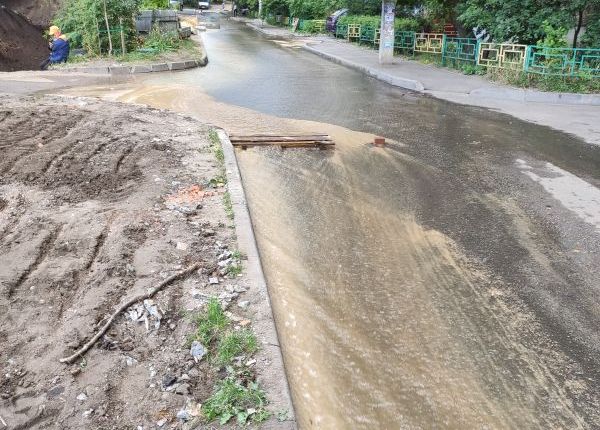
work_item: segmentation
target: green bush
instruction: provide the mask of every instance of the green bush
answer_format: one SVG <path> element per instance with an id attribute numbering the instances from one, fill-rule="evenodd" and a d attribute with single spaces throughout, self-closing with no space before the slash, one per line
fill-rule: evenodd
<path id="1" fill-rule="evenodd" d="M 181 40 L 178 33 L 174 31 L 166 32 L 161 32 L 158 27 L 154 27 L 150 33 L 144 40 L 143 44 L 144 48 L 151 49 L 156 52 L 165 52 L 174 51 L 178 50 L 181 46 Z"/>
<path id="2" fill-rule="evenodd" d="M 319 33 L 320 28 L 321 27 L 317 25 L 317 20 L 303 20 L 305 21 L 301 21 L 301 23 L 299 26 L 299 30 L 304 32 L 311 33 L 316 34 L 314 33 Z"/>
<path id="3" fill-rule="evenodd" d="M 101 49 L 105 53 L 108 49 L 108 38 L 103 11 L 103 2 L 96 0 L 66 0 L 53 21 L 66 34 L 77 34 L 72 40 L 72 47 L 82 47 L 90 54 L 99 54 Z M 139 6 L 138 0 L 106 0 L 107 12 L 110 30 L 115 30 L 120 24 L 120 19 L 123 19 L 124 32 L 127 45 L 130 49 L 136 45 L 136 34 L 134 18 Z M 118 31 L 111 34 L 114 49 L 120 48 L 120 35 Z M 101 29 L 100 35 L 97 28 Z"/>
<path id="4" fill-rule="evenodd" d="M 306 19 L 324 19 L 334 11 L 344 6 L 344 0 L 288 0 L 290 16 Z"/>
<path id="5" fill-rule="evenodd" d="M 379 16 L 353 15 L 345 15 L 337 22 L 340 24 L 358 24 L 362 26 L 368 26 L 379 29 L 381 20 Z M 397 18 L 395 19 L 394 26 L 395 30 L 400 31 L 418 31 L 420 28 L 420 24 L 418 20 L 414 18 Z"/>

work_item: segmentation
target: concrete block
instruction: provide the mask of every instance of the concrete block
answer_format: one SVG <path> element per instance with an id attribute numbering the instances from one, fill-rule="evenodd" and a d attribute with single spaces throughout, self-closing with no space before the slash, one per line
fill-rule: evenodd
<path id="1" fill-rule="evenodd" d="M 164 63 L 160 64 L 154 64 L 150 66 L 152 72 L 159 72 L 170 71 L 169 66 L 167 63 Z"/>
<path id="2" fill-rule="evenodd" d="M 151 66 L 147 65 L 137 65 L 132 67 L 131 73 L 135 74 L 144 73 L 148 73 L 152 72 L 152 70 Z"/>
<path id="3" fill-rule="evenodd" d="M 180 70 L 184 70 L 185 68 L 185 62 L 172 62 L 167 64 L 169 64 L 169 69 L 172 71 Z"/>
<path id="4" fill-rule="evenodd" d="M 185 69 L 189 69 L 198 67 L 198 65 L 196 61 L 185 61 L 184 64 Z"/>
<path id="5" fill-rule="evenodd" d="M 130 74 L 131 72 L 131 68 L 127 66 L 111 66 L 109 69 L 110 73 L 114 75 L 121 75 Z"/>

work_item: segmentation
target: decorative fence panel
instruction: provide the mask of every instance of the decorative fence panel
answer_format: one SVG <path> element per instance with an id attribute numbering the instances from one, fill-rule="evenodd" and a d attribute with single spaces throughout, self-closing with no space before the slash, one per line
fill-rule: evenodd
<path id="1" fill-rule="evenodd" d="M 395 31 L 394 47 L 395 51 L 401 51 L 414 53 L 415 43 L 415 33 L 411 31 Z"/>
<path id="2" fill-rule="evenodd" d="M 442 54 L 442 61 L 444 65 L 447 60 L 462 61 L 476 63 L 478 55 L 478 39 L 470 38 L 446 37 Z"/>
<path id="3" fill-rule="evenodd" d="M 525 72 L 545 75 L 566 76 L 581 76 L 600 77 L 600 49 L 587 49 L 579 48 L 575 49 L 565 48 L 550 48 L 546 47 L 530 46 L 525 65 Z"/>
<path id="4" fill-rule="evenodd" d="M 416 33 L 415 36 L 414 52 L 430 53 L 441 54 L 443 50 L 444 45 L 445 35 L 440 33 Z"/>
<path id="5" fill-rule="evenodd" d="M 486 67 L 493 67 L 517 70 L 523 69 L 527 52 L 527 45 L 514 44 L 480 43 L 479 52 L 477 63 L 478 65 Z"/>

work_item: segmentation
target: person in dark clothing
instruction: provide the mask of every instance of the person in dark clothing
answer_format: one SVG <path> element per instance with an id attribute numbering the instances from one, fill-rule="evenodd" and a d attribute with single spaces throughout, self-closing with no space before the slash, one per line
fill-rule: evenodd
<path id="1" fill-rule="evenodd" d="M 61 33 L 60 29 L 56 26 L 52 26 L 49 30 L 49 34 L 53 39 L 49 46 L 51 52 L 48 58 L 42 62 L 40 66 L 41 70 L 47 70 L 50 64 L 63 63 L 67 62 L 70 51 L 70 45 L 66 36 Z"/>

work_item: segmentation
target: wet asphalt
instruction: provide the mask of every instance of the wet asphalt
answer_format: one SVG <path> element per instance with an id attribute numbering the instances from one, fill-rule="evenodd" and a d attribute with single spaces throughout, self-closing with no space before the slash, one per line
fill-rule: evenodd
<path id="1" fill-rule="evenodd" d="M 600 427 L 600 211 L 600 148 L 559 132 L 481 108 L 461 106 L 394 88 L 357 72 L 323 60 L 287 42 L 268 41 L 240 24 L 224 22 L 221 30 L 203 35 L 211 63 L 203 70 L 176 75 L 177 83 L 198 86 L 217 101 L 280 117 L 316 121 L 383 136 L 396 142 L 383 149 L 339 141 L 333 154 L 326 151 L 249 150 L 237 153 L 273 302 L 300 425 L 305 428 L 596 428 Z"/>

